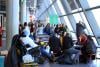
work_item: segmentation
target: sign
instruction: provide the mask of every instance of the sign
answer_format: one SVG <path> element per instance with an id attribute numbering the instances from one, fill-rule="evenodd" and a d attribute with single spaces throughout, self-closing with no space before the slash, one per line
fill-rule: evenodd
<path id="1" fill-rule="evenodd" d="M 58 24 L 58 15 L 54 14 L 55 15 L 49 15 L 49 17 L 50 19 L 49 18 L 50 24 Z"/>

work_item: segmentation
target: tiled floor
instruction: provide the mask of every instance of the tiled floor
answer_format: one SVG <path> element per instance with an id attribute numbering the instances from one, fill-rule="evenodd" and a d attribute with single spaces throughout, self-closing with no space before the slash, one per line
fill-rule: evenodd
<path id="1" fill-rule="evenodd" d="M 41 65 L 38 66 L 41 67 L 100 67 L 100 60 L 93 60 L 95 61 L 85 64 L 79 64 L 67 65 L 63 65 L 55 63 L 49 63 L 47 62 Z"/>

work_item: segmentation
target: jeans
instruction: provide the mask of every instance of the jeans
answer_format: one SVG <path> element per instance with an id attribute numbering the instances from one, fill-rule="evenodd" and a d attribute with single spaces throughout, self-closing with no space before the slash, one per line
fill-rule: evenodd
<path id="1" fill-rule="evenodd" d="M 67 50 L 66 48 L 65 53 L 70 54 L 76 54 L 80 52 L 80 51 L 76 49 L 73 47 L 68 49 Z"/>
<path id="2" fill-rule="evenodd" d="M 40 50 L 43 57 L 51 58 L 49 57 L 51 57 L 51 53 L 49 51 L 49 53 L 45 51 L 45 47 L 40 47 Z"/>
<path id="3" fill-rule="evenodd" d="M 77 61 L 75 60 L 79 59 L 80 51 L 81 50 L 78 50 L 73 47 L 65 50 L 65 55 L 69 56 L 69 58 L 73 61 Z M 78 60 L 78 61 L 79 61 L 80 60 Z"/>

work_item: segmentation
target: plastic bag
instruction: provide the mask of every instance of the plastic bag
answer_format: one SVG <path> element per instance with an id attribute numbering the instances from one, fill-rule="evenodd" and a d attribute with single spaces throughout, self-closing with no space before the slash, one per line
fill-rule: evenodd
<path id="1" fill-rule="evenodd" d="M 29 54 L 27 54 L 22 57 L 24 63 L 27 63 L 34 62 L 34 57 L 33 57 Z"/>

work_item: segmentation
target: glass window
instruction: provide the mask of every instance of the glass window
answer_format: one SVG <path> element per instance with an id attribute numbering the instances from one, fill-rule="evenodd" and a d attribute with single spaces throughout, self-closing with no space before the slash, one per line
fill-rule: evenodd
<path id="1" fill-rule="evenodd" d="M 64 15 L 63 19 L 64 17 L 65 23 L 67 26 L 71 35 L 73 40 L 77 40 L 75 32 L 73 29 L 69 20 L 66 15 L 65 17 Z"/>
<path id="2" fill-rule="evenodd" d="M 54 11 L 55 14 L 57 14 L 56 10 L 53 4 L 51 7 Z M 50 0 L 50 4 L 51 3 L 53 2 Z M 49 10 L 50 12 L 50 9 Z"/>
<path id="3" fill-rule="evenodd" d="M 77 8 L 77 7 L 75 3 L 76 2 L 80 9 L 80 5 L 79 0 L 67 0 L 72 10 L 78 9 Z"/>
<path id="4" fill-rule="evenodd" d="M 60 0 L 57 0 L 57 3 L 60 10 L 63 16 L 64 15 L 66 14 L 62 5 Z"/>
<path id="5" fill-rule="evenodd" d="M 66 22 L 65 23 L 68 27 L 70 31 L 73 31 L 72 27 L 67 17 L 68 16 L 65 16 L 63 17 Z"/>
<path id="6" fill-rule="evenodd" d="M 60 0 L 57 0 L 57 3 L 60 10 L 62 14 L 63 15 L 67 14 L 66 13 Z M 71 31 L 73 31 L 72 27 L 67 17 L 67 16 L 62 17 L 64 18 L 65 22 L 65 24 L 69 27 L 67 28 Z"/>
<path id="7" fill-rule="evenodd" d="M 99 27 L 100 29 L 100 8 L 98 9 L 96 9 L 92 10 L 94 16 Z"/>
<path id="8" fill-rule="evenodd" d="M 90 7 L 100 6 L 100 0 L 87 0 L 89 4 Z"/>
<path id="9" fill-rule="evenodd" d="M 75 19 L 77 22 L 82 21 L 85 23 L 87 30 L 86 28 L 86 32 L 89 36 L 90 35 L 94 36 L 89 24 L 88 23 L 85 16 L 83 12 L 80 13 L 82 14 L 77 13 L 72 15 L 76 18 Z M 99 41 L 100 43 L 99 39 L 97 39 L 98 41 L 98 43 L 97 43 L 95 36 L 93 39 L 95 44 L 95 45 L 99 45 L 97 44 L 99 43 L 100 45 Z"/>
<path id="10" fill-rule="evenodd" d="M 98 9 L 96 9 L 92 10 L 94 16 L 96 20 L 97 24 L 99 27 L 100 30 L 100 8 Z M 98 35 L 97 40 L 100 46 L 100 35 L 99 37 Z"/>
<path id="11" fill-rule="evenodd" d="M 73 15 L 77 23 L 80 21 L 83 21 L 85 24 L 87 29 L 85 30 L 87 34 L 92 35 L 93 35 L 92 31 L 89 25 L 83 12 L 74 14 Z"/>
<path id="12" fill-rule="evenodd" d="M 74 17 L 77 23 L 80 21 L 83 21 L 82 18 L 81 18 L 79 13 L 75 14 L 73 14 Z"/>
<path id="13" fill-rule="evenodd" d="M 52 12 L 50 8 L 49 11 L 50 12 L 52 13 L 50 14 L 55 14 L 59 16 L 62 15 L 61 11 L 59 10 L 61 10 L 58 5 L 57 0 L 51 7 L 51 9 L 52 7 L 55 13 Z M 61 19 L 59 17 L 58 19 L 58 23 L 61 23 Z M 51 3 L 55 2 L 53 1 L 55 0 L 50 0 Z"/>
<path id="14" fill-rule="evenodd" d="M 98 46 L 98 45 L 97 41 L 95 37 L 92 37 L 93 40 L 96 46 Z"/>

